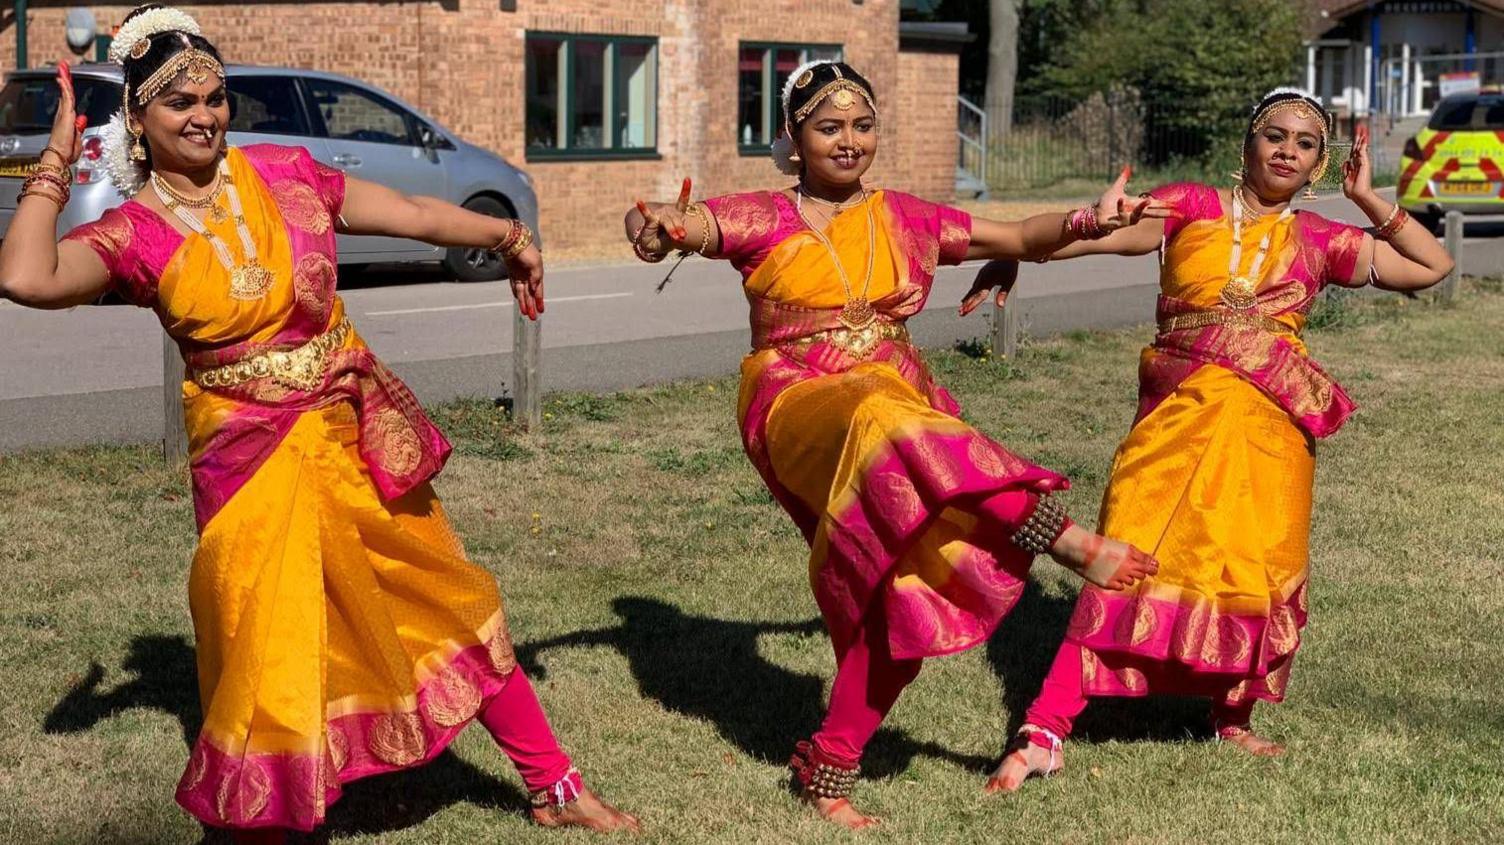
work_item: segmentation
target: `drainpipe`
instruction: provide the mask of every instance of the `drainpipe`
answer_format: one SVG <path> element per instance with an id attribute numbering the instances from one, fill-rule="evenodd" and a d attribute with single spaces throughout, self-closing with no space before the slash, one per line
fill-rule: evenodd
<path id="1" fill-rule="evenodd" d="M 1465 41 L 1464 52 L 1470 57 L 1477 52 L 1474 10 L 1470 5 L 1466 11 L 1465 22 Z M 1471 71 L 1477 67 L 1474 59 L 1468 58 L 1464 64 L 1464 70 Z"/>
<path id="2" fill-rule="evenodd" d="M 16 69 L 26 69 L 28 65 L 27 57 L 28 53 L 27 46 L 27 0 L 14 0 L 14 12 L 16 31 Z"/>
<path id="3" fill-rule="evenodd" d="M 1369 103 L 1370 114 L 1376 113 L 1380 104 L 1379 97 L 1380 74 L 1382 69 L 1381 50 L 1381 34 L 1380 11 L 1376 3 L 1370 2 L 1370 38 L 1372 62 L 1370 82 Z"/>

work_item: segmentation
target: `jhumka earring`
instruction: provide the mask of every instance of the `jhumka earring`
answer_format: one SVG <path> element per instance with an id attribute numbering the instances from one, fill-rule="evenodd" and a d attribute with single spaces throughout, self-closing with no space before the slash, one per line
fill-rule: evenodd
<path id="1" fill-rule="evenodd" d="M 1235 184 L 1241 185 L 1244 180 L 1244 171 L 1242 167 L 1240 167 L 1230 172 L 1230 174 Z"/>
<path id="2" fill-rule="evenodd" d="M 132 161 L 142 162 L 146 160 L 146 152 L 142 140 L 143 132 L 140 127 L 134 124 L 127 118 L 127 131 L 132 136 L 133 143 L 130 149 L 130 157 Z"/>
<path id="3" fill-rule="evenodd" d="M 1307 200 L 1314 200 L 1318 198 L 1318 196 L 1314 189 L 1314 186 L 1312 182 L 1308 182 L 1302 195 L 1302 199 Z"/>
<path id="4" fill-rule="evenodd" d="M 797 149 L 794 150 L 789 153 L 789 160 L 796 163 L 803 161 Z"/>

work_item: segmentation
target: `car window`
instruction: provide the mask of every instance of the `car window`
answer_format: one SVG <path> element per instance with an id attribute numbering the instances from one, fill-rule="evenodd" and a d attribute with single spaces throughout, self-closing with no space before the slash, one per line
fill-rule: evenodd
<path id="1" fill-rule="evenodd" d="M 1472 119 L 1472 113 L 1478 101 L 1472 97 L 1443 100 L 1436 108 L 1428 125 L 1429 128 L 1437 130 L 1455 130 L 1468 128 Z"/>
<path id="2" fill-rule="evenodd" d="M 0 91 L 0 133 L 13 134 L 50 132 L 60 98 L 55 78 L 48 77 L 22 77 L 9 80 Z M 78 113 L 87 117 L 89 126 L 103 126 L 119 108 L 122 87 L 113 81 L 78 75 L 74 81 Z"/>
<path id="3" fill-rule="evenodd" d="M 364 90 L 338 82 L 307 78 L 306 83 L 311 98 L 323 121 L 327 134 L 330 139 L 419 146 L 409 114 L 390 102 Z"/>
<path id="4" fill-rule="evenodd" d="M 268 76 L 231 76 L 226 83 L 233 100 L 234 107 L 229 129 L 233 131 L 289 135 L 308 135 L 312 134 L 293 79 Z"/>

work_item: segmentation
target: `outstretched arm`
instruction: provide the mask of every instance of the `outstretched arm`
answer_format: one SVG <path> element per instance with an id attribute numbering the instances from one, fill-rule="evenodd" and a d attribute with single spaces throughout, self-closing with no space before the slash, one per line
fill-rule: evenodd
<path id="1" fill-rule="evenodd" d="M 1171 214 L 1171 207 L 1161 201 L 1149 198 L 1131 200 L 1126 197 L 1126 184 L 1131 175 L 1131 167 L 1125 167 L 1119 177 L 1107 190 L 1094 207 L 1069 214 L 1052 213 L 1037 215 L 1019 222 L 1003 222 L 978 218 L 974 220 L 967 259 L 1015 259 L 1038 260 L 1060 255 L 1065 249 L 1084 243 L 1096 244 L 1109 239 L 1120 232 L 1144 226 L 1147 231 Z"/>
<path id="2" fill-rule="evenodd" d="M 0 249 L 0 297 L 34 308 L 65 308 L 93 301 L 106 291 L 109 281 L 109 269 L 89 246 L 71 241 L 56 242 L 57 221 L 66 198 L 69 169 L 78 158 L 85 119 L 76 115 L 70 67 L 65 63 L 58 66 L 59 104 L 48 146 L 40 158 L 39 173 L 27 181 Z"/>
<path id="3" fill-rule="evenodd" d="M 353 234 L 390 236 L 416 240 L 439 246 L 502 250 L 524 235 L 520 221 L 496 218 L 472 212 L 443 200 L 422 196 L 408 196 L 379 184 L 347 176 L 341 215 L 343 222 L 342 231 Z M 542 257 L 536 243 L 529 243 L 525 250 L 506 260 L 513 292 L 523 313 L 533 320 L 544 311 Z"/>

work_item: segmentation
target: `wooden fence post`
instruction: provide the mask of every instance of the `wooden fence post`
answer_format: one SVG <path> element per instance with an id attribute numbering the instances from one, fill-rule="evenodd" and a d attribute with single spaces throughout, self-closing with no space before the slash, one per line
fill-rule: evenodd
<path id="1" fill-rule="evenodd" d="M 188 446 L 184 416 L 182 387 L 185 376 L 185 366 L 176 342 L 164 331 L 163 336 L 163 410 L 164 414 L 163 451 L 164 462 L 169 466 L 181 466 L 188 461 Z"/>
<path id="2" fill-rule="evenodd" d="M 1005 305 L 1000 308 L 994 304 L 992 311 L 992 345 L 993 357 L 1001 359 L 1012 359 L 1017 352 L 1018 330 L 1018 304 L 1012 300 L 1015 294 L 1011 294 Z"/>
<path id="3" fill-rule="evenodd" d="M 529 430 L 539 428 L 542 420 L 541 384 L 541 321 L 529 320 L 519 308 L 514 308 L 513 367 L 513 419 Z"/>
<path id="4" fill-rule="evenodd" d="M 1444 302 L 1450 302 L 1455 299 L 1458 285 L 1462 274 L 1462 260 L 1464 225 L 1462 213 L 1456 211 L 1450 211 L 1445 214 L 1444 237 L 1445 246 L 1454 263 L 1454 267 L 1441 284 L 1440 299 Z"/>

